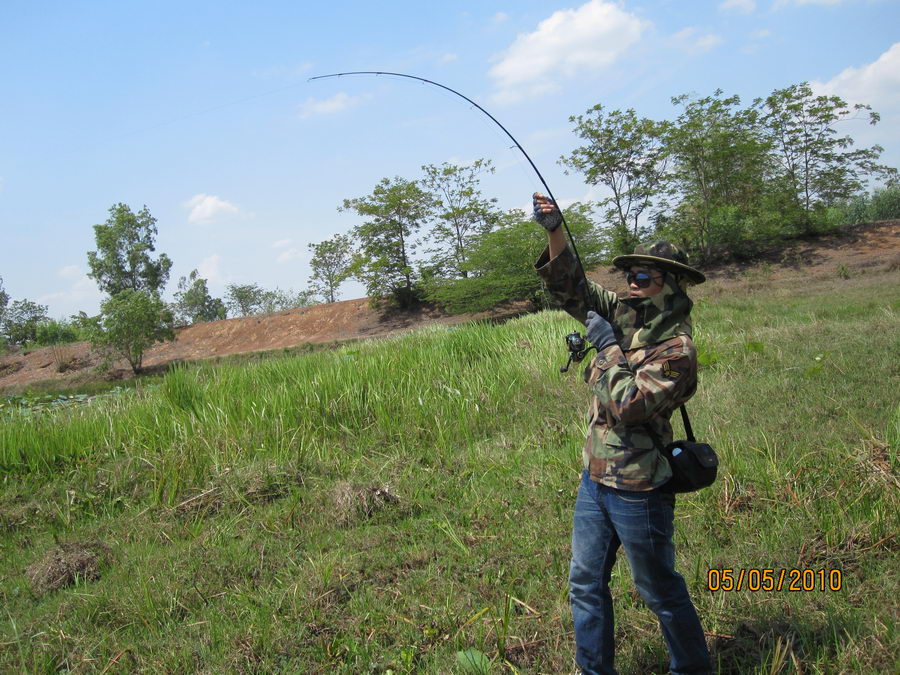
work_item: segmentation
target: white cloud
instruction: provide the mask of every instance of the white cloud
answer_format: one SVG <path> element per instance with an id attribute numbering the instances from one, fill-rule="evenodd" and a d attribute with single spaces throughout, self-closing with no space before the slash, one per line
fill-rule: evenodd
<path id="1" fill-rule="evenodd" d="M 57 273 L 60 278 L 67 279 L 78 279 L 82 274 L 79 266 L 75 265 L 69 265 L 61 268 Z"/>
<path id="2" fill-rule="evenodd" d="M 459 56 L 455 53 L 447 53 L 441 57 L 438 62 L 440 66 L 457 60 Z"/>
<path id="3" fill-rule="evenodd" d="M 771 30 L 767 29 L 759 29 L 748 34 L 749 42 L 741 47 L 742 53 L 749 54 L 757 53 L 763 46 L 764 41 L 772 36 Z"/>
<path id="4" fill-rule="evenodd" d="M 290 238 L 285 238 L 274 242 L 272 245 L 272 248 L 283 248 L 291 244 L 293 240 Z"/>
<path id="5" fill-rule="evenodd" d="M 848 67 L 827 82 L 812 82 L 811 86 L 818 93 L 829 95 L 838 95 L 852 103 L 867 103 L 877 110 L 884 105 L 896 109 L 900 103 L 900 42 L 895 43 L 874 62 L 860 67 Z"/>
<path id="6" fill-rule="evenodd" d="M 224 215 L 235 214 L 239 212 L 238 207 L 213 195 L 199 193 L 184 203 L 184 207 L 191 210 L 188 216 L 188 222 L 193 223 L 208 223 L 217 218 Z"/>
<path id="7" fill-rule="evenodd" d="M 816 94 L 839 96 L 852 105 L 859 103 L 871 105 L 874 110 L 882 115 L 882 120 L 877 126 L 881 131 L 881 137 L 888 133 L 888 137 L 879 142 L 886 146 L 890 144 L 891 132 L 900 120 L 900 42 L 896 42 L 873 63 L 858 67 L 849 67 L 826 82 L 812 81 L 810 85 Z"/>
<path id="8" fill-rule="evenodd" d="M 896 42 L 874 62 L 858 67 L 849 67 L 826 82 L 813 81 L 809 84 L 816 94 L 839 96 L 851 105 L 859 103 L 871 105 L 873 110 L 881 114 L 881 120 L 875 127 L 860 122 L 854 131 L 848 130 L 860 147 L 878 143 L 886 149 L 881 161 L 895 167 L 900 161 L 900 149 L 897 142 L 895 131 L 900 125 L 900 42 Z"/>
<path id="9" fill-rule="evenodd" d="M 59 316 L 67 316 L 75 314 L 80 311 L 85 311 L 89 314 L 95 314 L 105 296 L 99 289 L 94 281 L 85 275 L 72 275 L 72 268 L 78 268 L 75 266 L 66 266 L 59 270 L 58 275 L 73 281 L 69 288 L 59 292 L 44 295 L 35 300 L 39 304 L 47 305 L 50 309 L 50 313 Z"/>
<path id="10" fill-rule="evenodd" d="M 591 0 L 576 9 L 559 10 L 539 23 L 535 31 L 518 35 L 489 72 L 498 89 L 494 97 L 498 102 L 508 102 L 557 90 L 559 80 L 572 78 L 585 72 L 597 71 L 612 64 L 636 41 L 651 24 L 625 11 L 617 4 L 603 0 Z"/>
<path id="11" fill-rule="evenodd" d="M 755 0 L 726 0 L 719 5 L 720 9 L 725 10 L 734 10 L 746 14 L 752 13 L 756 8 L 756 4 Z"/>
<path id="12" fill-rule="evenodd" d="M 723 40 L 720 36 L 713 33 L 702 34 L 696 27 L 688 27 L 672 36 L 670 43 L 675 47 L 693 54 L 697 54 L 705 52 L 721 44 Z"/>
<path id="13" fill-rule="evenodd" d="M 300 117 L 303 119 L 319 115 L 325 115 L 334 114 L 343 111 L 360 104 L 367 97 L 361 96 L 351 96 L 344 92 L 340 92 L 329 98 L 320 100 L 310 97 L 304 103 L 299 106 L 300 110 Z"/>
<path id="14" fill-rule="evenodd" d="M 221 284 L 224 280 L 221 269 L 221 256 L 218 254 L 214 254 L 202 260 L 197 267 L 199 277 L 206 279 L 212 284 Z"/>
<path id="15" fill-rule="evenodd" d="M 499 11 L 493 16 L 491 20 L 494 25 L 499 24 L 505 21 L 510 17 L 506 12 Z"/>
<path id="16" fill-rule="evenodd" d="M 303 255 L 299 249 L 295 248 L 291 248 L 284 251 L 275 259 L 278 264 L 283 264 L 288 262 L 299 258 Z"/>

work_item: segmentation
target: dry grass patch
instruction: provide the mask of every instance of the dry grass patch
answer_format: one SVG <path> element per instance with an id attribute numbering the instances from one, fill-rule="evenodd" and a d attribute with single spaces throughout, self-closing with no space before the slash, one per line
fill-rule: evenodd
<path id="1" fill-rule="evenodd" d="M 25 361 L 11 361 L 6 363 L 0 363 L 0 378 L 13 374 L 21 370 L 25 365 Z"/>
<path id="2" fill-rule="evenodd" d="M 900 270 L 900 253 L 895 253 L 891 259 L 884 265 L 884 270 L 888 272 L 892 272 Z"/>
<path id="3" fill-rule="evenodd" d="M 401 498 L 387 485 L 380 486 L 376 485 L 361 486 L 352 484 L 348 482 L 339 482 L 332 491 L 331 498 L 337 522 L 344 526 L 352 525 L 361 520 L 367 520 L 387 506 L 399 504 Z"/>
<path id="4" fill-rule="evenodd" d="M 204 488 L 195 490 L 193 494 L 186 495 L 173 507 L 176 514 L 183 516 L 193 516 L 200 514 L 211 516 L 233 504 L 246 504 L 268 503 L 287 496 L 293 487 L 303 487 L 303 476 L 294 465 L 280 466 L 273 464 L 261 465 L 255 465 L 234 470 L 228 467 Z"/>
<path id="5" fill-rule="evenodd" d="M 23 503 L 17 503 L 6 505 L 0 505 L 0 532 L 13 532 L 28 526 L 40 514 L 41 510 L 38 504 L 33 501 Z"/>
<path id="6" fill-rule="evenodd" d="M 102 567 L 109 563 L 111 548 L 100 542 L 72 542 L 58 545 L 27 567 L 25 573 L 34 592 L 39 595 L 73 585 L 79 580 L 94 581 L 99 580 Z"/>

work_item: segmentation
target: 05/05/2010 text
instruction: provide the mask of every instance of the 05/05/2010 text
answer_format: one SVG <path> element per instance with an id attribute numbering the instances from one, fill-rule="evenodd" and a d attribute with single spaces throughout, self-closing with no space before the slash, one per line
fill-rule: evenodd
<path id="1" fill-rule="evenodd" d="M 723 592 L 747 590 L 754 592 L 761 591 L 765 592 L 778 591 L 801 592 L 828 591 L 837 592 L 842 590 L 842 573 L 840 569 L 821 570 L 805 569 L 743 568 L 728 568 L 718 569 L 708 569 L 707 580 L 707 590 L 714 592 Z"/>

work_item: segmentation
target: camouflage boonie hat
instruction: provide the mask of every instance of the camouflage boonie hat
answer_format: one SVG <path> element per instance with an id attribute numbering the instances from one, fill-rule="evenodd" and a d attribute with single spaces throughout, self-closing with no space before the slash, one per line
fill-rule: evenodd
<path id="1" fill-rule="evenodd" d="M 613 265 L 621 269 L 625 270 L 634 265 L 646 264 L 684 276 L 693 284 L 702 284 L 706 279 L 705 275 L 698 270 L 688 265 L 688 259 L 686 253 L 676 246 L 666 241 L 660 240 L 637 245 L 633 254 L 618 256 L 613 260 Z"/>

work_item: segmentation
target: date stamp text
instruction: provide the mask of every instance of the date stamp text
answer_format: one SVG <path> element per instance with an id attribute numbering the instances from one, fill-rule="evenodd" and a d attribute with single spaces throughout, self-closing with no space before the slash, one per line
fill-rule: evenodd
<path id="1" fill-rule="evenodd" d="M 707 590 L 714 592 L 747 591 L 756 592 L 770 592 L 777 591 L 800 592 L 826 591 L 837 592 L 842 590 L 843 579 L 841 569 L 807 569 L 743 568 L 708 569 L 707 580 Z"/>

